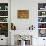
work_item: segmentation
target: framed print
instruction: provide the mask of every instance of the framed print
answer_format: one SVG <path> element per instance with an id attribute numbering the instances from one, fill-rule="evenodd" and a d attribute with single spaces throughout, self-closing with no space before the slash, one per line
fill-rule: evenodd
<path id="1" fill-rule="evenodd" d="M 28 19 L 29 17 L 29 10 L 18 10 L 17 13 L 17 17 L 21 19 Z"/>

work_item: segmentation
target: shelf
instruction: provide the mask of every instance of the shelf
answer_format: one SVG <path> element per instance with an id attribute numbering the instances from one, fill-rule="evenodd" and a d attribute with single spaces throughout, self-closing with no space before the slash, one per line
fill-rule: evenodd
<path id="1" fill-rule="evenodd" d="M 46 17 L 46 15 L 42 16 L 37 16 L 40 17 Z"/>
<path id="2" fill-rule="evenodd" d="M 46 10 L 37 10 L 40 11 L 46 11 Z"/>
<path id="3" fill-rule="evenodd" d="M 8 3 L 0 3 L 0 28 L 1 32 L 0 30 L 0 35 L 5 35 L 5 37 L 8 37 L 8 22 L 9 24 L 8 19 Z"/>
<path id="4" fill-rule="evenodd" d="M 38 36 L 41 37 L 46 37 L 46 3 L 39 3 L 38 6 Z"/>
<path id="5" fill-rule="evenodd" d="M 0 22 L 1 23 L 9 23 L 7 22 Z"/>
<path id="6" fill-rule="evenodd" d="M 46 29 L 46 28 L 37 28 L 40 29 Z"/>
<path id="7" fill-rule="evenodd" d="M 46 22 L 37 22 L 40 23 L 46 23 Z"/>
<path id="8" fill-rule="evenodd" d="M 9 17 L 7 16 L 0 16 L 1 17 Z"/>
<path id="9" fill-rule="evenodd" d="M 7 10 L 0 10 L 1 11 L 9 11 Z"/>

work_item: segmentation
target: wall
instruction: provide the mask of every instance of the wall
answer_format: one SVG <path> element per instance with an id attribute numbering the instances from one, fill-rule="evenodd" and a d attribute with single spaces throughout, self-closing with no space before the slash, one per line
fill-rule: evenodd
<path id="1" fill-rule="evenodd" d="M 34 0 L 29 1 L 31 0 L 22 0 L 24 1 L 20 0 L 19 1 L 17 0 L 11 0 L 11 22 L 15 24 L 17 29 L 16 31 L 17 33 L 20 32 L 20 34 L 22 33 L 26 34 L 27 32 L 30 25 L 31 27 L 32 23 L 35 27 L 35 31 L 34 29 L 33 33 L 34 31 L 33 35 L 37 36 L 37 31 L 38 33 L 37 28 L 37 23 L 36 25 L 37 21 L 37 0 L 32 1 Z M 18 19 L 17 16 L 17 10 L 22 9 L 25 8 L 29 10 L 29 19 Z M 33 41 L 38 41 L 36 40 L 35 39 L 35 38 L 34 37 Z M 38 42 L 34 43 L 36 42 L 33 42 L 33 44 L 38 44 L 36 43 Z M 26 33 L 25 32 L 26 29 Z M 22 31 L 22 30 L 23 30 L 24 31 Z M 16 33 L 15 32 L 15 34 L 16 34 Z M 29 34 L 30 34 L 30 33 L 29 32 Z M 14 41 L 14 40 L 13 39 L 13 41 Z M 20 31 L 20 30 L 21 30 L 21 31 Z"/>
<path id="2" fill-rule="evenodd" d="M 36 10 L 37 10 L 37 7 L 36 6 L 38 5 L 36 4 L 37 2 L 36 3 L 32 1 L 29 0 L 24 0 L 22 1 L 22 0 L 19 0 L 19 1 L 18 0 L 13 0 L 11 1 L 11 15 L 12 17 L 11 17 L 11 21 L 13 23 L 16 25 L 17 30 L 28 30 L 29 26 L 31 26 L 34 23 L 37 23 L 33 21 L 37 20 L 37 16 L 36 15 L 37 13 L 36 13 L 37 11 Z M 29 10 L 29 19 L 19 19 L 17 18 L 17 10 L 20 10 L 20 9 L 26 9 Z M 34 3 L 35 5 L 32 5 Z M 33 18 L 36 18 L 36 19 Z M 33 2 L 33 3 L 32 2 Z M 34 20 L 33 19 L 34 19 Z M 35 24 L 34 25 L 35 25 Z"/>
<path id="3" fill-rule="evenodd" d="M 33 24 L 35 26 L 35 30 L 32 31 L 33 33 L 32 32 L 33 36 L 32 40 L 33 44 L 32 42 L 33 46 L 44 46 L 43 38 L 39 37 L 38 36 L 38 28 L 37 30 L 38 26 L 38 17 L 37 19 L 38 15 L 38 3 L 45 3 L 46 1 L 46 0 L 11 0 L 11 22 L 14 23 L 14 26 L 15 24 L 17 29 L 16 32 L 20 32 L 20 33 L 23 32 L 23 34 L 25 30 L 28 30 L 28 27 Z M 29 19 L 18 19 L 17 16 L 17 10 L 21 10 L 19 9 L 28 9 L 29 11 Z M 20 31 L 21 29 L 21 32 Z M 23 31 L 22 32 L 22 30 L 23 30 Z M 25 33 L 26 35 L 26 32 Z"/>

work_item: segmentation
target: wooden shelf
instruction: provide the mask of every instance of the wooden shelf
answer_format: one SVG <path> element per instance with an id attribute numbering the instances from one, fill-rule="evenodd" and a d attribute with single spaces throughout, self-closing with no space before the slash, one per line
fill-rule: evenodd
<path id="1" fill-rule="evenodd" d="M 9 11 L 7 10 L 0 10 L 1 11 Z"/>
<path id="2" fill-rule="evenodd" d="M 46 29 L 46 28 L 37 28 L 40 29 Z"/>
<path id="3" fill-rule="evenodd" d="M 37 22 L 40 23 L 46 23 L 46 22 Z"/>
<path id="4" fill-rule="evenodd" d="M 37 10 L 40 11 L 46 11 L 46 10 Z"/>
<path id="5" fill-rule="evenodd" d="M 1 17 L 9 17 L 7 16 L 0 16 Z"/>
<path id="6" fill-rule="evenodd" d="M 0 22 L 1 23 L 9 23 L 7 22 Z"/>
<path id="7" fill-rule="evenodd" d="M 42 16 L 37 16 L 40 17 L 46 17 L 46 15 Z"/>

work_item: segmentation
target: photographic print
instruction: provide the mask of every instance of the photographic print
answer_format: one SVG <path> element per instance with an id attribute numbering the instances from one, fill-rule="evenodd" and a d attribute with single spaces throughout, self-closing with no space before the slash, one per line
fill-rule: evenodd
<path id="1" fill-rule="evenodd" d="M 28 19 L 29 17 L 29 10 L 17 10 L 17 18 L 22 19 Z"/>

